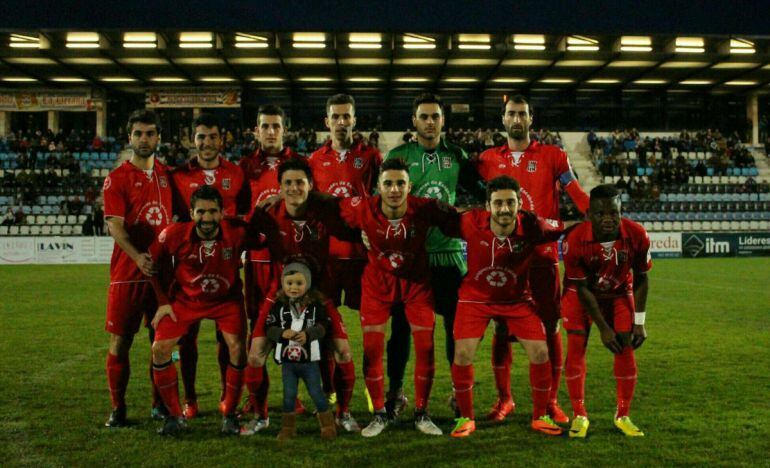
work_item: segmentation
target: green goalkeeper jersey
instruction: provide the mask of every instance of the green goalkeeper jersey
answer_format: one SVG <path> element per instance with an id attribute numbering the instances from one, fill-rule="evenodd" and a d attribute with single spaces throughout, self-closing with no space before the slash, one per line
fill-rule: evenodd
<path id="1" fill-rule="evenodd" d="M 455 204 L 457 186 L 461 168 L 469 160 L 466 152 L 458 146 L 447 142 L 442 138 L 438 146 L 433 150 L 427 150 L 416 142 L 409 142 L 396 147 L 388 152 L 385 159 L 398 158 L 404 160 L 409 167 L 410 180 L 413 185 L 411 195 L 438 199 L 451 205 Z M 426 246 L 429 256 L 430 266 L 457 266 L 463 275 L 468 271 L 463 256 L 461 243 L 459 239 L 447 237 L 436 227 L 430 229 L 426 242 Z"/>

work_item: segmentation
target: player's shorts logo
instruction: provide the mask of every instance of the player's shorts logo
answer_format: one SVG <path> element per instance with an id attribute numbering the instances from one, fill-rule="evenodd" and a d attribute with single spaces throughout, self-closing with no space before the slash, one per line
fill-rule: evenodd
<path id="1" fill-rule="evenodd" d="M 205 176 L 205 184 L 208 185 L 213 185 L 216 181 L 215 175 L 212 173 L 213 174 L 206 173 Z"/>
<path id="2" fill-rule="evenodd" d="M 204 293 L 211 294 L 215 293 L 219 290 L 220 286 L 219 281 L 214 278 L 204 278 L 201 282 L 201 289 Z"/>
<path id="3" fill-rule="evenodd" d="M 500 271 L 492 271 L 485 277 L 489 285 L 495 287 L 501 287 L 505 285 L 508 281 L 508 279 L 504 273 Z"/>
<path id="4" fill-rule="evenodd" d="M 157 226 L 161 225 L 163 219 L 163 215 L 159 207 L 150 207 L 147 212 L 145 216 L 146 220 L 150 225 Z"/>

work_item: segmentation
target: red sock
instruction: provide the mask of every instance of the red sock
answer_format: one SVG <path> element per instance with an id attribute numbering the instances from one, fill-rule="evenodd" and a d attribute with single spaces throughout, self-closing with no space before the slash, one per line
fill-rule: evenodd
<path id="1" fill-rule="evenodd" d="M 170 361 L 161 368 L 153 367 L 153 380 L 170 415 L 176 417 L 182 417 L 182 412 L 179 400 L 179 395 L 177 371 L 173 363 Z"/>
<path id="2" fill-rule="evenodd" d="M 585 406 L 585 393 L 586 361 L 585 357 L 586 351 L 587 338 L 585 335 L 573 334 L 568 334 L 568 350 L 567 354 L 565 378 L 573 410 L 573 417 L 578 416 L 582 416 L 587 417 L 587 412 Z"/>
<path id="3" fill-rule="evenodd" d="M 237 368 L 229 364 L 226 371 L 226 388 L 224 398 L 224 406 L 223 410 L 225 416 L 235 414 L 242 392 L 244 368 L 242 367 Z"/>
<path id="4" fill-rule="evenodd" d="M 547 337 L 547 344 L 550 364 L 551 362 L 552 376 L 551 391 L 549 397 L 549 402 L 557 402 L 558 392 L 561 380 L 563 368 L 563 350 L 561 333 L 558 330 L 557 332 Z"/>
<path id="5" fill-rule="evenodd" d="M 461 416 L 466 418 L 475 419 L 473 408 L 473 393 L 474 369 L 472 364 L 464 366 L 456 364 L 452 364 L 451 371 L 455 397 Z"/>
<path id="6" fill-rule="evenodd" d="M 512 399 L 510 373 L 511 375 L 512 354 L 511 343 L 506 339 L 499 338 L 497 334 L 494 333 L 492 343 L 492 367 L 495 379 L 495 383 L 500 401 L 504 402 Z"/>
<path id="7" fill-rule="evenodd" d="M 374 410 L 379 411 L 383 410 L 385 402 L 384 393 L 384 372 L 383 359 L 385 343 L 384 337 L 384 333 L 378 332 L 363 332 L 364 356 L 364 366 L 365 383 L 371 397 Z"/>
<path id="8" fill-rule="evenodd" d="M 197 393 L 195 389 L 196 373 L 198 358 L 197 333 L 197 328 L 194 334 L 189 334 L 183 337 L 179 344 L 179 364 L 186 401 L 192 402 L 197 400 Z"/>
<path id="9" fill-rule="evenodd" d="M 335 380 L 335 384 L 337 396 L 338 412 L 341 413 L 345 413 L 349 411 L 349 406 L 353 393 L 355 382 L 355 367 L 353 361 L 348 361 L 350 362 L 336 364 Z"/>
<path id="10" fill-rule="evenodd" d="M 265 402 L 261 402 L 258 397 L 260 390 L 264 383 L 264 378 L 267 374 L 264 366 L 254 367 L 247 365 L 244 374 L 244 382 L 249 393 L 249 400 L 253 399 L 255 412 L 260 413 L 261 418 L 267 417 L 266 413 L 261 413 Z"/>
<path id="11" fill-rule="evenodd" d="M 616 380 L 617 407 L 616 418 L 624 417 L 629 415 L 630 407 L 634 392 L 637 379 L 637 370 L 633 350 L 630 346 L 626 346 L 623 350 L 621 354 L 615 355 L 614 362 L 614 372 Z"/>
<path id="12" fill-rule="evenodd" d="M 552 373 L 550 362 L 546 362 L 539 364 L 530 363 L 530 382 L 532 394 L 533 408 L 533 419 L 537 419 L 546 414 L 551 385 Z"/>
<path id="13" fill-rule="evenodd" d="M 427 409 L 435 372 L 433 330 L 420 330 L 412 332 L 414 344 L 415 356 L 414 382 L 415 388 L 415 410 L 419 411 Z"/>
<path id="14" fill-rule="evenodd" d="M 220 374 L 221 391 L 220 396 L 220 401 L 224 401 L 227 390 L 227 376 L 230 366 L 230 355 L 228 345 L 224 342 L 224 338 L 219 330 L 217 330 L 217 357 Z"/>
<path id="15" fill-rule="evenodd" d="M 334 353 L 330 350 L 323 350 L 322 353 L 321 360 L 319 363 L 323 390 L 327 395 L 335 392 L 334 380 L 334 376 L 336 364 L 334 357 Z"/>
<path id="16" fill-rule="evenodd" d="M 126 406 L 125 399 L 126 390 L 130 375 L 130 363 L 128 359 L 123 360 L 119 357 L 108 352 L 106 363 L 106 371 L 112 406 L 114 408 L 121 408 Z"/>

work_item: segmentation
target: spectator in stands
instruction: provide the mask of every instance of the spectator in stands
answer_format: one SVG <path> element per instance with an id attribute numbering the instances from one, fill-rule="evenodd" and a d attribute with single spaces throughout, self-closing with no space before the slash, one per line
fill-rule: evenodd
<path id="1" fill-rule="evenodd" d="M 100 236 L 105 236 L 104 227 L 104 212 L 101 205 L 97 204 L 98 205 L 94 205 L 93 214 L 93 219 L 94 231 L 95 235 Z"/>
<path id="2" fill-rule="evenodd" d="M 19 206 L 15 214 L 14 220 L 14 224 L 17 225 L 21 225 L 25 223 L 26 217 L 26 216 L 23 210 L 22 206 Z"/>
<path id="3" fill-rule="evenodd" d="M 85 236 L 93 236 L 94 234 L 94 221 L 91 214 L 87 215 L 86 214 L 86 219 L 84 221 L 82 225 L 82 235 Z"/>
<path id="4" fill-rule="evenodd" d="M 628 188 L 628 182 L 625 180 L 623 175 L 621 175 L 619 180 L 617 181 L 615 185 L 617 189 L 623 192 L 626 192 Z"/>
<path id="5" fill-rule="evenodd" d="M 403 143 L 408 143 L 412 141 L 414 137 L 413 135 L 409 129 L 408 128 L 404 134 L 403 133 L 402 139 Z"/>
<path id="6" fill-rule="evenodd" d="M 369 137 L 369 145 L 375 148 L 379 148 L 379 134 L 375 127 L 370 133 L 368 139 Z"/>
<path id="7" fill-rule="evenodd" d="M 3 217 L 2 226 L 11 226 L 14 224 L 15 220 L 15 216 L 13 211 L 11 207 L 7 207 L 7 210 Z"/>

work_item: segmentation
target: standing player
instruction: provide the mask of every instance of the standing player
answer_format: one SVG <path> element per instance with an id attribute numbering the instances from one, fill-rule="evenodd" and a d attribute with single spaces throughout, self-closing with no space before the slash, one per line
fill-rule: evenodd
<path id="1" fill-rule="evenodd" d="M 435 321 L 432 293 L 430 287 L 430 275 L 425 244 L 429 229 L 435 225 L 449 232 L 456 232 L 459 220 L 456 212 L 452 207 L 431 199 L 413 197 L 408 193 L 412 190 L 407 166 L 402 160 L 393 158 L 382 163 L 378 184 L 379 195 L 369 198 L 359 197 L 344 199 L 339 202 L 340 215 L 349 226 L 363 230 L 369 240 L 368 262 L 364 270 L 360 316 L 363 332 L 365 382 L 373 403 L 374 418 L 362 432 L 363 437 L 372 437 L 381 433 L 387 424 L 383 375 L 384 334 L 392 306 L 402 304 L 411 328 L 416 355 L 414 380 L 415 390 L 415 427 L 421 432 L 431 435 L 441 435 L 442 431 L 433 423 L 426 412 L 435 371 L 433 336 Z"/>
<path id="2" fill-rule="evenodd" d="M 172 172 L 178 210 L 179 219 L 188 219 L 191 211 L 190 201 L 193 193 L 201 186 L 210 186 L 216 188 L 223 200 L 222 212 L 224 216 L 233 217 L 239 214 L 249 214 L 250 197 L 241 168 L 223 157 L 220 153 L 222 142 L 220 126 L 214 115 L 203 113 L 193 121 L 194 141 L 197 151 L 197 156 Z M 199 322 L 190 327 L 188 332 L 179 343 L 179 356 L 182 379 L 185 391 L 184 415 L 188 420 L 198 415 L 197 395 L 195 389 L 196 368 L 198 359 L 197 338 L 200 326 Z M 217 331 L 217 347 L 221 381 L 220 402 L 224 397 L 226 386 L 226 373 L 230 360 L 227 346 L 220 331 Z"/>
<path id="3" fill-rule="evenodd" d="M 361 142 L 355 144 L 352 137 L 356 122 L 354 97 L 346 94 L 337 94 L 327 99 L 325 124 L 331 134 L 331 139 L 309 157 L 308 162 L 312 171 L 314 189 L 342 198 L 370 195 L 376 182 L 381 156 L 378 150 Z M 361 242 L 351 243 L 331 238 L 329 255 L 331 278 L 334 282 L 331 292 L 336 305 L 342 305 L 342 292 L 345 291 L 345 303 L 348 307 L 356 310 L 360 308 L 360 281 L 366 261 L 366 250 Z"/>
<path id="4" fill-rule="evenodd" d="M 260 223 L 270 246 L 270 256 L 282 265 L 299 258 L 309 266 L 321 292 L 328 295 L 334 283 L 329 272 L 329 253 L 331 232 L 348 240 L 360 239 L 360 232 L 347 229 L 337 217 L 324 215 L 323 201 L 312 202 L 307 199 L 313 187 L 312 174 L 307 162 L 299 157 L 282 162 L 278 170 L 282 199 L 265 211 L 257 209 L 253 216 L 262 218 Z M 330 300 L 326 311 L 331 321 L 331 328 L 327 336 L 332 354 L 325 357 L 336 362 L 339 373 L 337 389 L 337 423 L 349 432 L 358 431 L 358 425 L 349 412 L 349 406 L 355 382 L 355 371 L 347 335 L 340 314 Z M 261 309 L 252 333 L 252 341 L 249 354 L 249 370 L 246 382 L 251 394 L 256 394 L 266 374 L 264 366 L 270 348 L 265 331 L 265 322 L 280 286 L 277 279 L 270 287 L 268 296 Z M 269 426 L 269 420 L 266 412 L 261 413 L 243 431 L 244 435 L 250 435 Z M 280 279 L 283 268 L 278 266 L 275 277 Z M 329 197 L 331 204 L 334 197 Z"/>
<path id="5" fill-rule="evenodd" d="M 467 241 L 468 255 L 468 274 L 464 277 L 460 290 L 454 333 L 456 345 L 452 374 L 453 384 L 460 415 L 451 436 L 464 438 L 475 431 L 473 404 L 473 384 L 474 380 L 473 357 L 490 320 L 494 319 L 504 322 L 510 335 L 515 336 L 527 353 L 530 361 L 530 380 L 533 404 L 532 429 L 551 435 L 559 435 L 562 431 L 546 413 L 552 376 L 543 324 L 536 314 L 527 279 L 527 274 L 536 245 L 557 239 L 563 233 L 530 212 L 520 211 L 520 188 L 518 182 L 504 175 L 488 181 L 486 209 L 475 209 L 462 215 L 460 229 L 462 238 Z"/>
<path id="6" fill-rule="evenodd" d="M 279 106 L 267 104 L 258 109 L 257 124 L 255 131 L 259 147 L 253 154 L 240 160 L 239 164 L 249 185 L 251 196 L 251 212 L 261 202 L 280 193 L 277 170 L 280 163 L 297 155 L 291 148 L 283 146 L 285 113 Z M 274 278 L 268 248 L 248 252 L 248 263 L 245 268 L 245 292 L 246 312 L 252 329 Z M 269 387 L 269 378 L 265 372 L 262 386 L 256 394 L 250 394 L 248 403 L 244 406 L 244 412 L 260 414 L 267 419 L 267 394 Z M 249 374 L 254 370 L 247 367 L 246 380 L 258 378 Z"/>
<path id="7" fill-rule="evenodd" d="M 130 159 L 111 172 L 103 183 L 104 215 L 115 244 L 110 264 L 110 282 L 107 304 L 106 330 L 110 333 L 110 342 L 106 365 L 106 369 L 112 404 L 112 412 L 105 426 L 117 427 L 126 426 L 126 408 L 125 395 L 130 373 L 129 352 L 135 335 L 138 331 L 143 315 L 148 325 L 158 307 L 148 276 L 156 271 L 147 250 L 155 238 L 171 222 L 172 208 L 172 194 L 170 177 L 166 167 L 156 161 L 155 155 L 160 139 L 161 126 L 158 116 L 150 110 L 137 110 L 130 115 L 126 129 L 133 152 Z M 163 407 L 157 394 L 153 406 L 153 417 L 159 416 Z M 150 341 L 154 334 L 150 328 Z"/>
<path id="8" fill-rule="evenodd" d="M 464 150 L 440 137 L 444 122 L 443 104 L 439 97 L 430 93 L 423 93 L 414 99 L 412 121 L 417 133 L 417 140 L 405 143 L 389 151 L 385 159 L 400 158 L 409 166 L 409 177 L 412 184 L 412 195 L 436 199 L 451 205 L 455 204 L 457 186 L 460 175 L 469 171 L 462 169 L 469 160 Z M 446 357 L 451 367 L 454 355 L 453 327 L 460 283 L 467 270 L 462 251 L 461 240 L 444 236 L 438 228 L 432 228 L 428 234 L 426 246 L 431 273 L 431 281 L 436 313 L 442 316 L 445 333 Z M 389 380 L 388 405 L 392 416 L 397 416 L 407 402 L 402 390 L 405 367 L 409 354 L 409 329 L 402 313 L 395 313 L 393 321 L 391 338 L 388 343 L 388 374 Z"/>
<path id="9" fill-rule="evenodd" d="M 595 323 L 600 331 L 602 343 L 614 354 L 614 372 L 616 380 L 617 408 L 614 424 L 627 436 L 644 436 L 643 432 L 630 421 L 629 412 L 637 379 L 637 370 L 633 350 L 641 346 L 646 338 L 645 315 L 648 290 L 648 272 L 651 267 L 649 236 L 641 225 L 621 216 L 620 194 L 613 185 L 602 185 L 591 190 L 588 220 L 577 227 L 565 238 L 563 245 L 565 272 L 565 292 L 562 302 L 563 323 L 568 335 L 568 349 L 566 365 L 566 380 L 574 414 L 574 419 L 569 433 L 570 437 L 585 437 L 589 426 L 584 400 L 586 368 L 585 354 L 591 323 Z"/>
<path id="10" fill-rule="evenodd" d="M 488 181 L 501 175 L 509 175 L 521 184 L 522 208 L 532 212 L 554 224 L 559 223 L 559 190 L 564 188 L 582 213 L 588 208 L 588 197 L 580 186 L 571 168 L 566 153 L 556 146 L 542 144 L 530 140 L 529 131 L 533 119 L 531 107 L 523 96 L 517 95 L 505 102 L 502 122 L 508 134 L 506 145 L 484 151 L 475 162 L 481 178 Z M 557 244 L 553 242 L 537 247 L 529 274 L 529 279 L 538 314 L 545 325 L 549 352 L 553 375 L 548 413 L 557 423 L 567 423 L 569 419 L 559 406 L 557 399 L 562 370 L 562 341 L 558 326 L 560 293 Z M 492 362 L 499 398 L 488 415 L 489 419 L 501 421 L 515 408 L 510 389 L 511 348 L 505 336 L 504 326 L 498 326 L 493 342 Z"/>
<path id="11" fill-rule="evenodd" d="M 246 328 L 240 273 L 241 253 L 256 236 L 248 230 L 244 222 L 238 219 L 222 220 L 223 199 L 217 190 L 209 185 L 203 185 L 193 193 L 190 201 L 192 221 L 172 224 L 163 231 L 149 251 L 161 270 L 171 272 L 167 275 L 161 274 L 154 286 L 160 306 L 153 321 L 156 332 L 152 348 L 154 381 L 170 414 L 158 433 L 171 436 L 186 426 L 179 400 L 176 368 L 171 358 L 173 349 L 179 339 L 187 333 L 188 328 L 206 318 L 215 320 L 229 351 L 229 362 L 226 373 L 226 388 L 222 406 L 223 420 L 222 432 L 226 434 L 239 434 L 239 424 L 235 413 L 240 397 L 243 383 L 242 376 L 246 360 L 245 344 Z M 164 285 L 169 285 L 167 298 Z"/>

